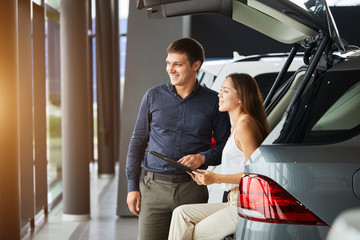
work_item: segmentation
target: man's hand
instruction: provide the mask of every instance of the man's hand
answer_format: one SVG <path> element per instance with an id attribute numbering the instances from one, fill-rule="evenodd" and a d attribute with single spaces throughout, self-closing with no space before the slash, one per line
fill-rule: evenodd
<path id="1" fill-rule="evenodd" d="M 205 158 L 203 154 L 192 154 L 185 156 L 177 161 L 185 165 L 194 169 L 196 169 L 200 167 L 201 165 L 205 163 Z"/>
<path id="2" fill-rule="evenodd" d="M 134 214 L 138 216 L 139 216 L 141 200 L 141 196 L 139 191 L 131 191 L 133 192 L 129 192 L 127 196 L 127 202 L 129 210 Z"/>

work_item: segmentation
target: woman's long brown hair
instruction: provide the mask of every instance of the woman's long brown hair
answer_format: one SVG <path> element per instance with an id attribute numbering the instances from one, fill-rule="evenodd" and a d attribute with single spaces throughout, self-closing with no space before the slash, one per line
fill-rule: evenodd
<path id="1" fill-rule="evenodd" d="M 238 96 L 241 102 L 242 107 L 242 111 L 248 114 L 254 118 L 258 125 L 262 133 L 263 139 L 268 135 L 270 130 L 268 122 L 266 116 L 265 109 L 263 103 L 263 99 L 256 81 L 253 77 L 248 74 L 244 73 L 233 73 L 227 76 L 233 80 L 234 87 L 237 91 Z"/>

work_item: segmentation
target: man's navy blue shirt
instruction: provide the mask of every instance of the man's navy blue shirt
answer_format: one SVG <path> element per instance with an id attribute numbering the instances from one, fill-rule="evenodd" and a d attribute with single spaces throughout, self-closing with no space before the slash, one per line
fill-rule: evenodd
<path id="1" fill-rule="evenodd" d="M 221 163 L 221 157 L 224 146 L 230 133 L 230 122 L 228 113 L 219 111 L 217 92 L 202 86 L 197 82 L 193 90 L 187 97 L 183 99 L 177 94 L 173 85 L 169 83 L 154 87 L 148 90 L 144 96 L 140 107 L 138 116 L 130 142 L 127 156 L 126 171 L 128 182 L 128 191 L 139 191 L 139 181 L 141 173 L 141 167 L 149 171 L 167 174 L 178 174 L 185 173 L 185 171 L 174 167 L 174 166 L 146 152 L 146 148 L 150 151 L 155 151 L 172 159 L 177 160 L 186 155 L 201 153 L 205 155 L 205 164 L 200 168 L 205 168 L 210 165 L 217 165 Z M 213 136 L 216 142 L 216 147 L 210 149 L 212 138 Z"/>

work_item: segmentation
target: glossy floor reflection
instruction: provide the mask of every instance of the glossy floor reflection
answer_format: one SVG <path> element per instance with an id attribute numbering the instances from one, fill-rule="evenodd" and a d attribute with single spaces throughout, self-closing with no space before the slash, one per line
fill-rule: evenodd
<path id="1" fill-rule="evenodd" d="M 49 214 L 45 222 L 45 224 L 38 232 L 31 235 L 26 239 L 45 240 L 111 240 L 115 239 L 120 240 L 137 240 L 137 234 L 138 220 L 136 217 L 120 218 L 116 216 L 117 194 L 117 177 L 103 179 L 91 176 L 91 220 L 82 222 L 71 222 L 62 220 L 62 204 L 57 205 Z M 90 171 L 94 172 L 95 168 Z"/>

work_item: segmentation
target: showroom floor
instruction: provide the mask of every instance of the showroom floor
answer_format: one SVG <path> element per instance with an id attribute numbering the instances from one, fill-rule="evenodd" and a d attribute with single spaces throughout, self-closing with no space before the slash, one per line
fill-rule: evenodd
<path id="1" fill-rule="evenodd" d="M 45 225 L 37 232 L 26 237 L 26 239 L 30 240 L 34 239 L 39 240 L 111 240 L 115 239 L 120 240 L 137 240 L 137 233 L 138 219 L 134 217 L 117 218 L 116 214 L 117 196 L 117 177 L 105 179 L 98 178 L 92 173 L 91 180 L 91 220 L 82 222 L 71 222 L 62 220 L 62 205 L 61 203 L 52 209 L 45 221 Z"/>

